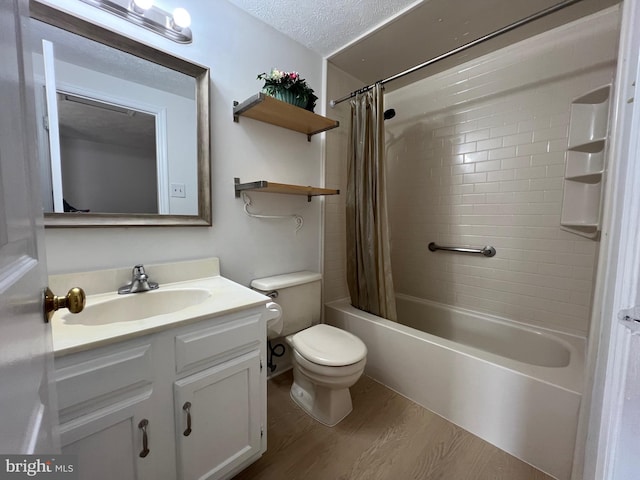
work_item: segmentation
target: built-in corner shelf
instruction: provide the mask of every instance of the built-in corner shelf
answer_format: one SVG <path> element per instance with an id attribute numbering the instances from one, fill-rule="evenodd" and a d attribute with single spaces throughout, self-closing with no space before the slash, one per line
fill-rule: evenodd
<path id="1" fill-rule="evenodd" d="M 337 195 L 341 192 L 335 189 L 331 189 L 316 187 L 295 185 L 269 182 L 264 180 L 246 183 L 240 183 L 240 178 L 234 178 L 235 194 L 235 198 L 240 198 L 242 191 L 256 191 L 268 193 L 289 194 L 307 196 L 308 201 L 311 201 L 312 197 L 316 196 L 333 195 Z"/>
<path id="2" fill-rule="evenodd" d="M 276 99 L 263 93 L 258 93 L 241 103 L 235 102 L 233 112 L 234 122 L 239 122 L 239 117 L 243 116 L 298 132 L 306 134 L 308 141 L 312 140 L 310 136 L 338 127 L 340 122 L 322 116 L 301 108 Z"/>
<path id="3" fill-rule="evenodd" d="M 606 85 L 590 92 L 572 101 L 567 155 L 561 219 L 561 228 L 576 234 L 590 238 L 597 238 L 601 227 L 601 215 L 604 190 L 603 183 L 605 168 L 605 157 L 608 126 L 610 95 L 610 85 Z"/>

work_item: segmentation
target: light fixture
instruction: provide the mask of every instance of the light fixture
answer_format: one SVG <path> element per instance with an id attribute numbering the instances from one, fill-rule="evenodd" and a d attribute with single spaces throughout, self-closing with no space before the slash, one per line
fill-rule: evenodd
<path id="1" fill-rule="evenodd" d="M 136 13 L 142 14 L 153 6 L 153 0 L 134 0 L 130 3 L 133 9 Z"/>
<path id="2" fill-rule="evenodd" d="M 189 27 L 191 23 L 191 17 L 187 10 L 183 8 L 175 8 L 173 15 L 153 5 L 153 0 L 81 0 L 82 2 L 93 6 L 116 15 L 144 28 L 152 31 L 178 43 L 188 44 L 192 42 L 192 33 Z"/>
<path id="3" fill-rule="evenodd" d="M 180 7 L 175 9 L 174 8 L 171 24 L 174 29 L 178 31 L 182 31 L 183 29 L 188 28 L 191 24 L 191 17 L 189 13 L 186 9 Z"/>

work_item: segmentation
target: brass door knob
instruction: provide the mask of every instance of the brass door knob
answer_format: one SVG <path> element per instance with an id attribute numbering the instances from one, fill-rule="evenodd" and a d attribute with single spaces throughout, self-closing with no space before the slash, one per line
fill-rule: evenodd
<path id="1" fill-rule="evenodd" d="M 62 297 L 55 296 L 51 290 L 47 287 L 44 293 L 44 308 L 45 322 L 48 323 L 56 310 L 63 308 L 67 308 L 72 313 L 78 313 L 82 311 L 86 302 L 86 296 L 84 291 L 78 287 L 71 288 L 68 292 L 66 296 Z"/>

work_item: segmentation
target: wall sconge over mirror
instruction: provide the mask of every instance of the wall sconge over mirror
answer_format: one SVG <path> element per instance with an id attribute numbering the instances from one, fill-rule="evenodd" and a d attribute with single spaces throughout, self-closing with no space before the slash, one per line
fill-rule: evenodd
<path id="1" fill-rule="evenodd" d="M 188 44 L 192 42 L 192 33 L 189 28 L 191 24 L 191 17 L 187 10 L 183 8 L 177 8 L 171 13 L 165 11 L 153 5 L 153 0 L 81 0 L 82 2 L 93 6 L 116 15 L 144 28 L 152 31 L 178 43 Z"/>

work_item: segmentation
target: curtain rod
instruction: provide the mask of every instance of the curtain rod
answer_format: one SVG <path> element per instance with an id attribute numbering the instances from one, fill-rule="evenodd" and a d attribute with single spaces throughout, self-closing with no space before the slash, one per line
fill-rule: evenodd
<path id="1" fill-rule="evenodd" d="M 354 91 L 347 95 L 335 100 L 328 102 L 332 109 L 336 105 L 345 101 L 355 96 L 360 93 L 363 93 L 371 89 L 378 83 L 385 84 L 415 72 L 465 50 L 522 26 L 536 20 L 544 17 L 583 0 L 566 0 L 531 15 L 469 42 L 406 70 L 384 79 Z"/>

